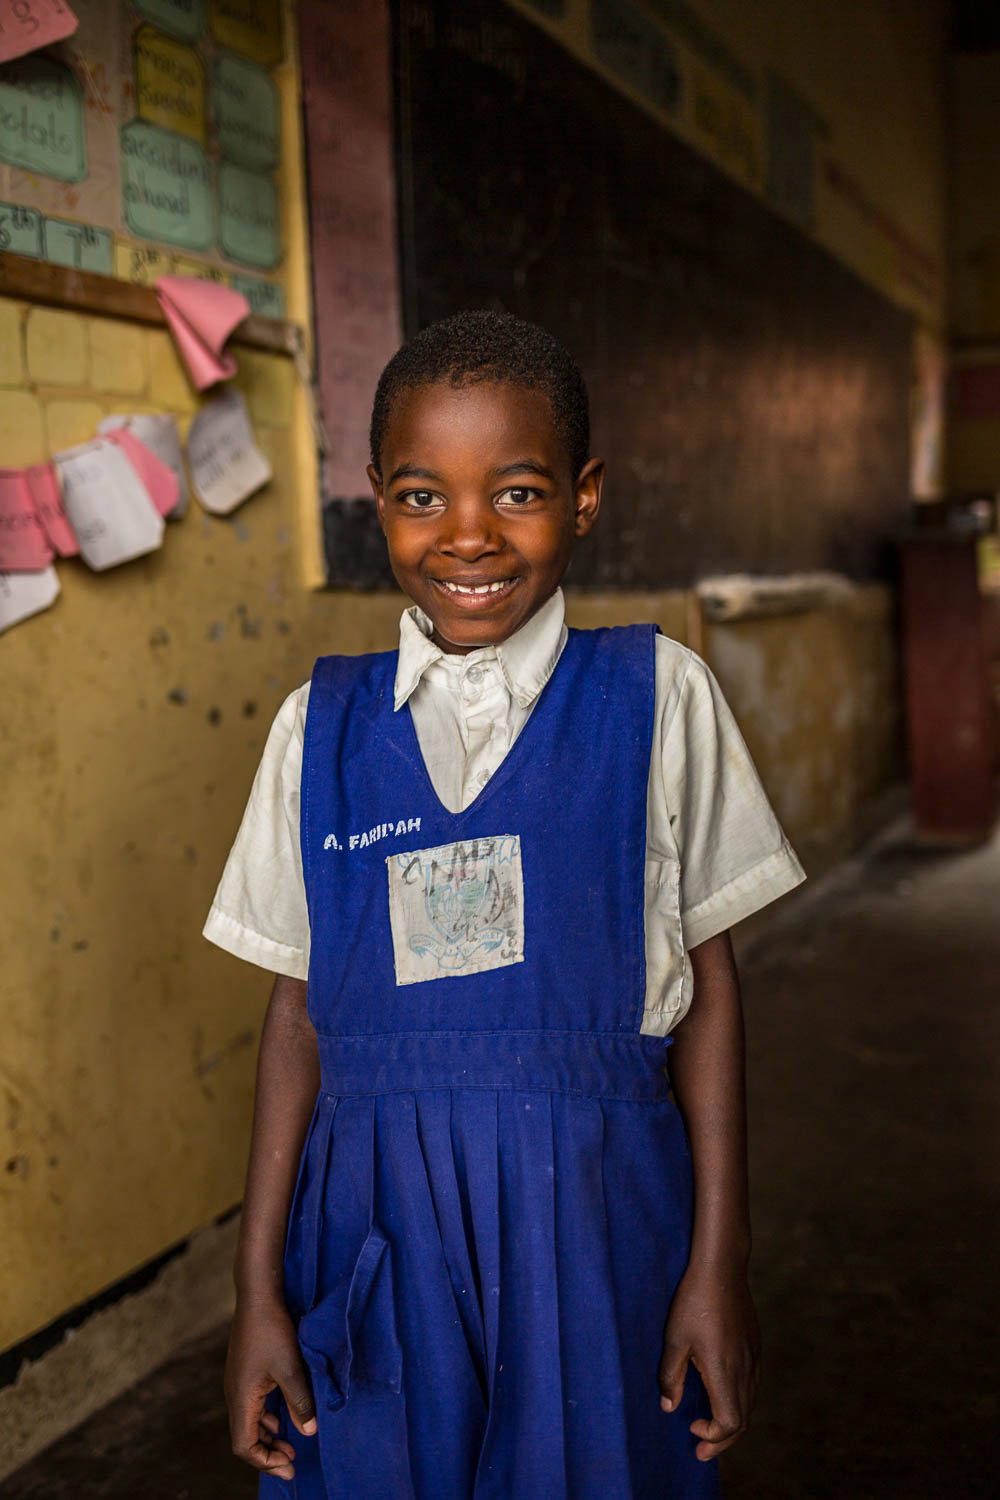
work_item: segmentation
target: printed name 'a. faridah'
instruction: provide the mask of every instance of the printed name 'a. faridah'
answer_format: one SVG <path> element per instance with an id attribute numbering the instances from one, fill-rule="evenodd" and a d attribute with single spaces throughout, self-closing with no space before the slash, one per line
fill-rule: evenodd
<path id="1" fill-rule="evenodd" d="M 397 837 L 420 830 L 421 821 L 420 817 L 412 817 L 380 823 L 363 832 L 350 834 L 345 845 L 333 832 L 326 835 L 323 846 L 324 850 L 353 850 L 366 847 L 390 836 Z"/>

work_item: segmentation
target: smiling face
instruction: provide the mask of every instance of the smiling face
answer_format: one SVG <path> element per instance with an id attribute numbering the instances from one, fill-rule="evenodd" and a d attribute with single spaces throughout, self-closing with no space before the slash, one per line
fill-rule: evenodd
<path id="1" fill-rule="evenodd" d="M 574 540 L 590 531 L 599 508 L 604 465 L 592 458 L 573 482 L 567 450 L 553 422 L 549 400 L 541 391 L 509 384 L 481 381 L 456 388 L 440 381 L 404 390 L 394 402 L 381 450 L 381 477 L 373 466 L 368 469 L 394 574 L 400 586 L 433 621 L 433 641 L 448 653 L 463 653 L 508 639 L 556 591 L 568 564 Z"/>

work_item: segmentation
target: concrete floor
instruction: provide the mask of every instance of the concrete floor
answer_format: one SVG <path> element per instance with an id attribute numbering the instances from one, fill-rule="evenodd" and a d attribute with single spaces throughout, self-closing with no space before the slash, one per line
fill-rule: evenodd
<path id="1" fill-rule="evenodd" d="M 899 832 L 786 906 L 768 927 L 740 945 L 750 1045 L 752 1168 L 755 1232 L 754 1277 L 766 1345 L 764 1387 L 753 1429 L 723 1460 L 726 1500 L 977 1500 L 998 1494 L 996 1237 L 1000 1108 L 1000 842 L 964 854 L 921 849 Z M 250 1500 L 255 1478 L 229 1458 L 220 1386 L 225 1330 L 192 1347 L 0 1486 L 6 1500 Z"/>

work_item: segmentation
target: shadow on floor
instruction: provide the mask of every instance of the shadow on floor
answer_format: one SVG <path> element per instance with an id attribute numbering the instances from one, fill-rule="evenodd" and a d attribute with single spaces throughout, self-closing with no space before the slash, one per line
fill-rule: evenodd
<path id="1" fill-rule="evenodd" d="M 926 851 L 901 838 L 848 865 L 780 914 L 742 954 L 750 1062 L 751 1158 L 755 1229 L 754 1280 L 765 1340 L 764 1388 L 752 1431 L 723 1459 L 726 1500 L 990 1500 L 997 1493 L 996 1276 L 992 1254 L 998 1211 L 1000 1004 L 1000 844 L 961 854 Z M 4 1500 L 246 1500 L 255 1493 L 255 1476 L 230 1457 L 221 1389 L 224 1330 L 192 1347 L 0 1486 Z"/>

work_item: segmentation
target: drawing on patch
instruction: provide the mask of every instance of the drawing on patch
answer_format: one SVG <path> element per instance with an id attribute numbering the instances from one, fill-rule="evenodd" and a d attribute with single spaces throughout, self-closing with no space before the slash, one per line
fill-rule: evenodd
<path id="1" fill-rule="evenodd" d="M 475 839 L 391 856 L 387 859 L 391 923 L 398 985 L 436 978 L 467 975 L 523 961 L 523 888 L 519 837 L 509 835 Z"/>

